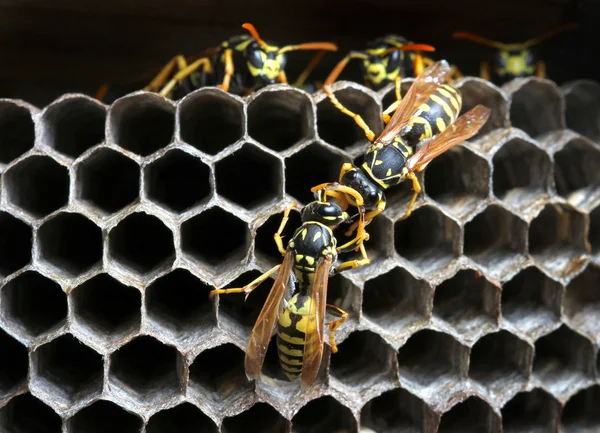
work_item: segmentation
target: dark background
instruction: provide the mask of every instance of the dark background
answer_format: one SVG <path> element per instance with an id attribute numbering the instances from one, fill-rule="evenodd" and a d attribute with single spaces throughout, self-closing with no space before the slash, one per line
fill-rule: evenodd
<path id="1" fill-rule="evenodd" d="M 397 33 L 417 42 L 429 43 L 437 47 L 436 58 L 443 57 L 456 64 L 467 74 L 477 74 L 480 60 L 491 53 L 488 48 L 448 38 L 452 32 L 458 30 L 472 31 L 503 42 L 517 42 L 531 38 L 569 21 L 579 21 L 580 29 L 561 34 L 542 45 L 539 51 L 547 61 L 549 75 L 559 83 L 578 78 L 600 79 L 600 0 L 416 0 L 332 1 L 198 0 L 99 0 L 93 1 L 71 0 L 2 0 L 0 6 L 0 97 L 22 98 L 41 107 L 63 93 L 77 91 L 91 94 L 105 81 L 124 83 L 164 63 L 177 53 L 193 55 L 235 34 L 242 33 L 241 24 L 248 20 L 257 27 L 262 37 L 284 44 L 314 40 L 337 41 L 341 52 L 329 55 L 314 76 L 322 79 L 350 48 L 362 48 L 368 40 L 389 33 Z M 291 53 L 288 77 L 294 78 L 310 53 Z"/>

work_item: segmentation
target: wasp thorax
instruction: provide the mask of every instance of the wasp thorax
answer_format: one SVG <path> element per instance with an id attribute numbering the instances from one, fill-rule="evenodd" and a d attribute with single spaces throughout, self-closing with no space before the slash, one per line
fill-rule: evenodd
<path id="1" fill-rule="evenodd" d="M 345 173 L 341 180 L 343 184 L 352 188 L 358 192 L 363 199 L 365 209 L 375 209 L 380 201 L 383 197 L 383 190 L 367 177 L 367 176 L 364 172 L 355 167 L 354 168 Z"/>

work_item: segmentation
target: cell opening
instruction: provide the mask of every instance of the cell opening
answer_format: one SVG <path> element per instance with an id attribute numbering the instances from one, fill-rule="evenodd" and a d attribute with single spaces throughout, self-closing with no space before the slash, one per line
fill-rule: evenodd
<path id="1" fill-rule="evenodd" d="M 8 164 L 9 163 L 33 147 L 35 138 L 35 130 L 30 111 L 24 107 L 8 102 L 0 102 L 0 163 Z"/>
<path id="2" fill-rule="evenodd" d="M 317 105 L 317 127 L 319 136 L 328 143 L 339 148 L 344 149 L 360 145 L 366 145 L 368 141 L 363 130 L 355 124 L 354 119 L 338 110 L 331 102 L 328 97 L 326 98 Z M 355 88 L 345 88 L 334 93 L 337 99 L 349 110 L 360 115 L 373 132 L 378 136 L 383 129 L 383 123 L 381 119 L 381 109 L 374 99 L 367 94 Z"/>
<path id="3" fill-rule="evenodd" d="M 401 268 L 396 268 L 388 272 L 366 282 L 364 287 L 363 302 L 362 306 L 365 317 L 373 321 L 386 330 L 395 331 L 406 329 L 411 329 L 418 324 L 426 322 L 431 312 L 429 301 L 432 291 L 431 287 L 426 281 L 417 279 Z"/>
<path id="4" fill-rule="evenodd" d="M 591 212 L 590 211 L 589 218 L 590 219 L 589 226 L 588 238 L 592 253 L 596 255 L 600 254 L 600 207 L 598 207 Z"/>
<path id="5" fill-rule="evenodd" d="M 556 395 L 567 394 L 587 380 L 593 380 L 594 374 L 594 349 L 592 343 L 584 337 L 562 325 L 559 329 L 537 340 L 535 344 L 535 356 L 533 364 L 533 373 L 540 381 Z"/>
<path id="6" fill-rule="evenodd" d="M 203 398 L 209 398 L 216 402 L 222 402 L 234 395 L 242 394 L 251 388 L 251 384 L 246 377 L 244 369 L 244 352 L 232 344 L 228 343 L 211 349 L 206 350 L 198 355 L 190 367 L 190 386 Z"/>
<path id="7" fill-rule="evenodd" d="M 8 432 L 29 433 L 60 433 L 62 424 L 60 417 L 49 407 L 39 400 L 28 393 L 14 397 L 4 407 L 0 409 L 0 431 Z"/>
<path id="8" fill-rule="evenodd" d="M 485 278 L 478 276 L 475 270 L 461 270 L 451 278 L 438 285 L 435 289 L 433 303 L 433 316 L 447 323 L 464 336 L 469 336 L 473 338 L 492 329 L 496 326 L 499 313 L 500 289 Z"/>
<path id="9" fill-rule="evenodd" d="M 105 342 L 116 342 L 139 329 L 141 322 L 141 294 L 137 289 L 122 284 L 106 274 L 100 274 L 82 284 L 74 289 L 71 295 L 73 311 L 78 322 Z"/>
<path id="10" fill-rule="evenodd" d="M 462 84 L 459 89 L 462 96 L 462 104 L 461 115 L 475 107 L 476 105 L 481 104 L 491 109 L 490 117 L 474 137 L 474 139 L 481 137 L 494 130 L 508 126 L 507 124 L 508 110 L 508 105 L 506 98 L 498 88 L 489 82 L 479 79 L 467 78 Z"/>
<path id="11" fill-rule="evenodd" d="M 429 410 L 423 401 L 403 389 L 396 389 L 384 393 L 368 402 L 361 410 L 361 427 L 368 427 L 379 433 L 410 433 L 424 431 Z"/>
<path id="12" fill-rule="evenodd" d="M 105 131 L 106 111 L 103 106 L 87 98 L 70 98 L 51 105 L 42 116 L 44 127 L 44 138 L 47 144 L 59 152 L 75 159 L 90 148 L 105 141 Z"/>
<path id="13" fill-rule="evenodd" d="M 346 158 L 336 154 L 316 143 L 314 143 L 285 159 L 285 189 L 287 193 L 293 197 L 301 204 L 306 204 L 314 200 L 314 195 L 309 191 L 312 187 L 322 183 L 336 181 L 339 179 L 340 171 L 343 163 L 348 162 Z"/>
<path id="14" fill-rule="evenodd" d="M 585 201 L 590 200 L 590 196 L 597 197 L 597 189 L 600 182 L 600 172 L 598 169 L 600 162 L 600 150 L 595 147 L 590 143 L 581 139 L 575 139 L 564 145 L 566 146 L 554 155 L 555 165 L 554 178 L 557 191 L 560 195 L 570 200 L 574 201 L 578 204 Z"/>
<path id="15" fill-rule="evenodd" d="M 102 261 L 102 236 L 100 228 L 82 215 L 71 213 L 61 213 L 44 223 L 38 231 L 38 240 L 40 248 L 40 257 L 58 271 L 63 272 L 73 278 L 91 269 Z"/>
<path id="16" fill-rule="evenodd" d="M 15 324 L 20 332 L 25 332 L 28 336 L 35 337 L 61 326 L 66 321 L 67 313 L 67 299 L 59 285 L 35 272 L 29 270 L 5 284 L 0 293 L 2 297 L 2 306 L 3 314 Z"/>
<path id="17" fill-rule="evenodd" d="M 531 79 L 513 94 L 510 109 L 510 119 L 512 126 L 522 130 L 532 137 L 536 137 L 548 132 L 560 129 L 564 127 L 562 119 L 562 100 L 558 89 L 555 84 L 545 80 Z"/>
<path id="18" fill-rule="evenodd" d="M 97 393 L 102 393 L 103 369 L 103 359 L 97 352 L 82 344 L 71 335 L 65 335 L 41 346 L 34 351 L 32 357 L 32 368 L 39 379 L 50 384 L 55 390 L 52 395 L 69 405 Z"/>
<path id="19" fill-rule="evenodd" d="M 265 403 L 257 403 L 249 409 L 233 417 L 227 417 L 223 420 L 222 433 L 247 433 L 251 432 L 262 433 L 286 433 L 288 430 L 288 425 L 286 419 L 272 407 Z"/>
<path id="20" fill-rule="evenodd" d="M 141 336 L 129 342 L 111 355 L 111 364 L 109 374 L 109 379 L 112 384 L 121 388 L 143 403 L 158 399 L 162 401 L 175 396 L 181 393 L 178 376 L 180 356 L 176 349 L 161 343 L 151 337 Z"/>
<path id="21" fill-rule="evenodd" d="M 217 192 L 230 200 L 248 209 L 252 209 L 281 196 L 280 181 L 283 171 L 281 163 L 278 159 L 250 144 L 245 144 L 242 148 L 215 164 L 215 172 Z"/>
<path id="22" fill-rule="evenodd" d="M 394 241 L 397 253 L 423 268 L 441 268 L 458 256 L 456 240 L 460 238 L 461 232 L 458 224 L 433 207 L 423 206 L 414 211 L 411 217 L 395 222 Z"/>
<path id="23" fill-rule="evenodd" d="M 161 206 L 175 212 L 183 212 L 195 206 L 210 196 L 211 191 L 210 178 L 210 169 L 199 159 L 178 149 L 169 152 L 145 168 L 145 188 L 147 196 Z"/>
<path id="24" fill-rule="evenodd" d="M 201 151 L 211 155 L 215 155 L 230 145 L 241 139 L 244 133 L 244 114 L 242 104 L 223 92 L 211 89 L 205 89 L 185 99 L 180 106 L 181 139 Z"/>
<path id="25" fill-rule="evenodd" d="M 99 149 L 76 167 L 76 197 L 82 201 L 98 208 L 108 214 L 116 212 L 138 199 L 140 180 L 139 168 L 136 162 L 111 149 Z"/>
<path id="26" fill-rule="evenodd" d="M 95 402 L 91 405 L 81 410 L 67 421 L 67 431 L 82 433 L 104 433 L 110 431 L 114 431 L 115 426 L 119 426 L 119 433 L 138 433 L 143 428 L 143 422 L 141 418 L 131 413 L 126 411 L 114 403 L 104 400 L 100 400 Z"/>
<path id="27" fill-rule="evenodd" d="M 514 207 L 521 207 L 532 204 L 548 194 L 548 185 L 551 162 L 547 154 L 532 144 L 519 138 L 515 138 L 507 143 L 494 155 L 493 162 L 494 171 L 493 178 L 493 188 L 495 196 Z"/>
<path id="28" fill-rule="evenodd" d="M 466 378 L 468 365 L 468 349 L 449 335 L 431 330 L 422 330 L 412 335 L 398 351 L 398 359 L 400 376 L 406 380 L 423 387 L 433 386 L 440 387 L 457 384 L 456 382 Z"/>
<path id="29" fill-rule="evenodd" d="M 282 256 L 277 247 L 273 237 L 280 225 L 283 217 L 283 212 L 269 216 L 269 219 L 258 228 L 255 239 L 255 248 L 258 255 L 261 255 L 273 262 L 281 263 Z M 286 247 L 288 242 L 293 236 L 295 230 L 301 226 L 300 212 L 296 210 L 292 210 L 289 215 L 289 218 L 282 236 L 284 240 L 284 247 Z"/>
<path id="30" fill-rule="evenodd" d="M 230 263 L 237 262 L 244 257 L 248 249 L 250 235 L 246 223 L 221 208 L 212 208 L 184 222 L 181 228 L 181 239 L 183 252 L 194 259 L 215 267 L 221 265 L 226 261 Z"/>
<path id="31" fill-rule="evenodd" d="M 596 142 L 600 142 L 600 109 L 597 104 L 600 99 L 600 88 L 596 82 L 585 80 L 580 80 L 563 88 L 565 97 L 566 109 L 566 121 L 567 127 L 579 133 Z"/>
<path id="32" fill-rule="evenodd" d="M 554 399 L 551 395 L 540 389 L 536 389 L 526 392 L 521 392 L 511 399 L 502 409 L 503 433 L 544 433 L 550 431 L 557 431 L 561 407 L 560 403 Z"/>
<path id="33" fill-rule="evenodd" d="M 600 386 L 595 385 L 579 392 L 568 400 L 563 409 L 561 423 L 562 431 L 567 433 L 584 432 L 591 432 L 600 430 L 600 413 L 597 408 L 600 407 Z"/>
<path id="34" fill-rule="evenodd" d="M 447 412 L 442 415 L 438 429 L 438 433 L 453 433 L 457 432 L 466 433 L 484 432 L 497 433 L 501 433 L 501 421 L 496 413 L 495 414 L 490 406 L 482 400 L 476 397 L 469 397 L 469 398 L 457 404 Z"/>
<path id="35" fill-rule="evenodd" d="M 122 147 L 143 157 L 147 156 L 168 145 L 173 139 L 175 123 L 175 108 L 166 101 L 156 95 L 145 94 L 122 98 L 113 104 L 110 120 L 110 126 L 115 142 Z"/>
<path id="36" fill-rule="evenodd" d="M 175 257 L 175 252 L 172 232 L 157 217 L 144 213 L 135 213 L 128 216 L 112 229 L 109 235 L 109 253 L 116 260 L 134 272 L 142 274 L 146 274 L 163 267 L 171 266 Z"/>
<path id="37" fill-rule="evenodd" d="M 7 276 L 30 263 L 32 255 L 32 233 L 31 229 L 27 224 L 5 212 L 0 212 L 0 278 Z"/>
<path id="38" fill-rule="evenodd" d="M 66 205 L 68 201 L 69 191 L 69 177 L 67 169 L 47 156 L 35 155 L 21 161 L 6 172 L 4 185 L 8 201 L 14 205 L 24 210 L 36 218 L 41 218 Z"/>
<path id="39" fill-rule="evenodd" d="M 310 402 L 300 409 L 296 415 L 292 418 L 292 433 L 327 432 L 342 431 L 353 432 L 357 432 L 357 423 L 350 409 L 346 407 L 330 396 L 325 396 Z"/>
<path id="40" fill-rule="evenodd" d="M 146 433 L 218 433 L 218 429 L 214 422 L 198 408 L 189 403 L 184 403 L 171 409 L 163 410 L 155 414 L 150 418 L 146 427 Z"/>
<path id="41" fill-rule="evenodd" d="M 502 313 L 504 318 L 520 330 L 534 338 L 553 327 L 559 321 L 562 295 L 562 286 L 557 282 L 549 278 L 535 267 L 529 267 L 504 284 L 502 292 Z"/>
<path id="42" fill-rule="evenodd" d="M 346 323 L 349 321 L 358 321 L 358 318 L 361 305 L 361 290 L 342 274 L 337 274 L 329 278 L 327 292 L 327 304 L 335 306 L 347 312 L 349 316 Z M 337 337 L 339 334 L 349 328 L 345 323 L 335 332 Z M 324 318 L 327 322 L 335 318 L 331 312 Z"/>
<path id="43" fill-rule="evenodd" d="M 176 338 L 180 338 L 185 341 L 199 335 L 200 332 L 214 325 L 213 303 L 208 296 L 210 288 L 187 270 L 177 269 L 152 283 L 146 290 L 146 307 L 148 318 L 167 331 Z"/>
<path id="44" fill-rule="evenodd" d="M 595 266 L 590 266 L 581 274 L 571 281 L 566 288 L 566 292 L 563 303 L 564 313 L 571 325 L 575 328 L 597 339 L 600 334 L 600 324 L 598 320 L 600 313 L 600 290 L 598 290 L 600 282 L 600 269 Z"/>
<path id="45" fill-rule="evenodd" d="M 15 389 L 23 384 L 27 380 L 28 366 L 29 363 L 27 349 L 20 343 L 0 328 L 0 398 L 3 399 Z"/>

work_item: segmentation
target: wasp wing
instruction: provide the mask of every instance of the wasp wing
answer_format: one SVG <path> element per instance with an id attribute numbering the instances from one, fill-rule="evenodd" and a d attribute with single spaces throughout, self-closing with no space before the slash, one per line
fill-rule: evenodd
<path id="1" fill-rule="evenodd" d="M 291 250 L 288 250 L 279 269 L 277 277 L 274 283 L 251 333 L 246 352 L 245 361 L 245 370 L 246 374 L 249 379 L 256 379 L 260 374 L 262 368 L 269 343 L 280 311 L 280 307 L 290 279 L 290 273 L 293 263 L 293 255 Z"/>
<path id="2" fill-rule="evenodd" d="M 461 116 L 443 131 L 423 146 L 412 156 L 407 160 L 406 167 L 410 172 L 422 171 L 429 162 L 455 145 L 473 136 L 485 123 L 489 118 L 491 110 L 483 105 L 478 105 Z"/>
<path id="3" fill-rule="evenodd" d="M 327 289 L 332 261 L 332 257 L 321 257 L 318 262 L 315 273 L 312 290 L 310 297 L 310 306 L 307 318 L 306 331 L 306 336 L 302 368 L 302 387 L 306 388 L 313 384 L 317 376 L 322 361 L 324 344 L 324 321 L 326 309 L 326 303 Z"/>
<path id="4" fill-rule="evenodd" d="M 438 87 L 446 81 L 451 69 L 449 65 L 446 61 L 438 61 L 425 69 L 414 81 L 393 115 L 376 142 L 385 145 L 389 144 L 394 138 L 408 122 L 416 110 L 421 104 L 425 103 L 434 91 Z"/>

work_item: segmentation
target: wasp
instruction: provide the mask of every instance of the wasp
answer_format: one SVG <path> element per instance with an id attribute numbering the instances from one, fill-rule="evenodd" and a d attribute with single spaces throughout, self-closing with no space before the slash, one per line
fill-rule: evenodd
<path id="1" fill-rule="evenodd" d="M 451 35 L 456 39 L 465 39 L 497 49 L 491 61 L 486 60 L 481 62 L 480 69 L 480 75 L 483 79 L 495 82 L 499 84 L 503 84 L 515 78 L 519 78 L 531 76 L 536 76 L 542 78 L 546 78 L 546 66 L 544 61 L 537 58 L 536 54 L 530 48 L 566 30 L 572 29 L 577 27 L 577 23 L 571 23 L 558 27 L 544 34 L 521 43 L 507 44 L 501 42 L 490 40 L 474 34 L 466 32 L 456 32 Z"/>
<path id="2" fill-rule="evenodd" d="M 242 288 L 218 289 L 212 291 L 210 296 L 243 292 L 247 296 L 274 273 L 278 273 L 250 336 L 245 357 L 245 372 L 250 381 L 259 377 L 273 331 L 277 329 L 277 345 L 280 364 L 289 380 L 294 380 L 301 376 L 302 388 L 313 384 L 317 376 L 323 355 L 325 326 L 329 327 L 331 348 L 333 353 L 337 352 L 334 335 L 335 331 L 348 318 L 348 313 L 333 305 L 326 304 L 328 280 L 331 274 L 370 263 L 363 242 L 369 238 L 364 228 L 364 210 L 361 197 L 355 190 L 339 185 L 332 194 L 348 194 L 358 203 L 359 213 L 357 237 L 338 247 L 333 231 L 339 224 L 348 220 L 350 216 L 336 204 L 325 201 L 323 194 L 317 193 L 317 199 L 301 209 L 301 225 L 284 248 L 281 234 L 288 220 L 289 212 L 297 206 L 295 202 L 286 208 L 280 227 L 273 237 L 283 258 L 282 262 Z M 333 270 L 332 266 L 339 254 L 359 249 L 363 258 L 344 262 Z M 323 323 L 327 312 L 338 318 L 332 322 Z"/>
<path id="3" fill-rule="evenodd" d="M 330 87 L 333 80 L 330 75 L 325 82 L 324 89 L 333 104 L 343 113 L 352 117 L 360 128 L 364 131 L 371 144 L 363 156 L 363 161 L 360 167 L 347 163 L 343 165 L 340 173 L 339 182 L 322 184 L 312 188 L 313 192 L 335 188 L 340 184 L 355 190 L 361 196 L 364 207 L 369 211 L 365 217 L 365 225 L 385 209 L 386 203 L 384 191 L 391 186 L 396 185 L 407 179 L 412 180 L 413 194 L 403 218 L 409 217 L 421 188 L 415 172 L 422 172 L 429 162 L 452 147 L 475 134 L 486 123 L 491 111 L 481 104 L 459 117 L 462 104 L 461 91 L 446 83 L 452 68 L 444 59 L 427 67 L 414 81 L 403 99 L 398 99 L 383 112 L 382 117 L 386 126 L 380 135 L 376 136 L 361 117 L 346 108 L 337 100 Z M 347 202 L 353 204 L 353 196 L 347 196 Z M 396 82 L 396 91 L 399 96 L 400 83 Z M 351 232 L 357 227 L 355 222 L 347 232 Z"/>

